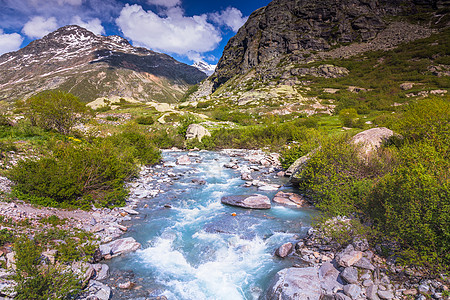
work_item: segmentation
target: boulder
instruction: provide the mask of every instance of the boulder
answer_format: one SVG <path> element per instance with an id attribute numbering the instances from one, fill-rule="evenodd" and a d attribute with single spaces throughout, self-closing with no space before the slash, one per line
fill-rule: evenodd
<path id="1" fill-rule="evenodd" d="M 306 203 L 304 197 L 298 194 L 294 193 L 287 193 L 280 191 L 275 195 L 274 199 L 273 197 L 273 202 L 290 206 L 301 207 L 305 205 Z"/>
<path id="2" fill-rule="evenodd" d="M 293 244 L 289 242 L 284 244 L 277 249 L 275 253 L 276 255 L 282 258 L 284 258 L 290 254 L 293 250 Z"/>
<path id="3" fill-rule="evenodd" d="M 246 208 L 257 209 L 270 209 L 271 207 L 270 199 L 266 196 L 258 194 L 253 194 L 255 195 L 241 195 L 225 196 L 221 198 L 221 202 L 225 204 Z"/>
<path id="4" fill-rule="evenodd" d="M 356 268 L 352 267 L 348 267 L 344 269 L 344 270 L 341 274 L 341 276 L 347 283 L 352 284 L 356 284 L 358 281 L 358 272 Z"/>
<path id="5" fill-rule="evenodd" d="M 361 287 L 356 284 L 348 284 L 343 287 L 343 290 L 345 294 L 346 295 L 353 299 L 357 299 L 360 296 L 361 292 Z"/>
<path id="6" fill-rule="evenodd" d="M 6 254 L 7 265 L 7 269 L 11 269 L 16 270 L 16 265 L 15 252 L 11 252 Z"/>
<path id="7" fill-rule="evenodd" d="M 354 266 L 359 268 L 366 269 L 372 271 L 376 270 L 374 266 L 367 258 L 363 257 L 355 263 L 354 262 Z"/>
<path id="8" fill-rule="evenodd" d="M 362 258 L 362 253 L 363 252 L 354 250 L 354 249 L 353 245 L 349 244 L 343 251 L 339 252 L 336 256 L 336 260 L 339 265 L 343 267 L 350 267 Z"/>
<path id="9" fill-rule="evenodd" d="M 177 162 L 175 162 L 179 165 L 190 165 L 191 163 L 191 161 L 189 157 L 190 156 L 184 155 L 177 157 Z"/>
<path id="10" fill-rule="evenodd" d="M 298 172 L 309 160 L 310 158 L 310 154 L 308 154 L 306 155 L 301 157 L 296 160 L 285 172 L 285 176 L 291 176 Z"/>
<path id="11" fill-rule="evenodd" d="M 393 299 L 394 297 L 394 295 L 392 291 L 388 291 L 388 290 L 383 291 L 379 290 L 378 293 L 379 298 L 384 299 Z"/>
<path id="12" fill-rule="evenodd" d="M 103 280 L 108 278 L 109 276 L 109 266 L 105 264 L 94 264 L 92 266 L 96 272 L 95 277 L 96 280 Z"/>
<path id="13" fill-rule="evenodd" d="M 90 299 L 107 300 L 110 298 L 111 294 L 111 289 L 106 285 L 100 282 L 95 280 L 91 280 L 89 283 L 87 290 L 89 290 L 87 292 L 89 296 L 84 299 Z"/>
<path id="14" fill-rule="evenodd" d="M 339 278 L 339 271 L 335 268 L 333 264 L 329 262 L 325 262 L 319 269 L 319 278 L 321 285 L 322 289 L 324 290 L 327 295 L 332 294 L 336 290 L 340 290 L 343 286 Z"/>
<path id="15" fill-rule="evenodd" d="M 366 130 L 357 134 L 351 139 L 351 143 L 360 145 L 361 147 L 360 152 L 362 156 L 367 157 L 372 152 L 379 148 L 384 142 L 394 135 L 393 131 L 384 127 L 374 128 Z"/>
<path id="16" fill-rule="evenodd" d="M 196 124 L 190 124 L 187 129 L 186 132 L 186 139 L 192 139 L 197 138 L 200 142 L 204 136 L 211 136 L 210 132 L 204 127 L 202 125 Z"/>
<path id="17" fill-rule="evenodd" d="M 314 300 L 319 300 L 322 294 L 320 284 L 318 273 L 318 269 L 313 267 L 303 268 L 297 268 L 293 267 L 280 270 L 275 276 L 267 291 L 267 293 L 263 299 L 269 300 L 290 299 L 295 299 L 299 300 L 303 299 Z"/>
<path id="18" fill-rule="evenodd" d="M 106 244 L 101 245 L 99 248 L 101 252 L 103 257 L 106 255 L 116 256 L 127 253 L 135 251 L 141 247 L 141 244 L 137 242 L 134 238 L 130 237 L 127 238 L 119 239 Z"/>

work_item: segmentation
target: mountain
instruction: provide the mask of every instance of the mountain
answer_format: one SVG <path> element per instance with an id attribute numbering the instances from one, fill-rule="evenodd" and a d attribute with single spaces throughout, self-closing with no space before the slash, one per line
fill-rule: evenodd
<path id="1" fill-rule="evenodd" d="M 213 74 L 215 70 L 217 65 L 212 65 L 207 63 L 203 61 L 201 61 L 194 63 L 192 66 L 198 69 L 203 72 L 209 76 Z"/>
<path id="2" fill-rule="evenodd" d="M 363 50 L 376 50 L 388 48 L 409 41 L 429 35 L 431 32 L 412 25 L 398 22 L 398 18 L 425 13 L 447 8 L 447 14 L 450 1 L 423 0 L 419 1 L 409 0 L 340 0 L 336 1 L 328 0 L 274 0 L 265 7 L 259 9 L 251 14 L 247 22 L 227 44 L 212 78 L 215 90 L 235 76 L 245 74 L 251 70 L 255 71 L 261 80 L 283 76 L 279 65 L 300 64 L 317 61 L 317 57 L 336 49 L 355 43 L 379 43 L 367 46 Z M 442 15 L 436 14 L 434 22 L 448 22 L 447 18 L 439 20 Z M 381 42 L 375 39 L 387 31 L 388 35 Z M 341 57 L 351 53 L 351 48 L 349 53 L 342 53 Z M 421 19 L 411 22 L 417 23 Z M 357 52 L 358 48 L 352 51 Z"/>
<path id="3" fill-rule="evenodd" d="M 199 82 L 207 77 L 204 73 L 193 67 L 177 61 L 168 55 L 154 52 L 144 48 L 134 47 L 126 40 L 118 36 L 99 36 L 79 26 L 69 25 L 59 29 L 15 52 L 7 53 L 0 57 L 0 100 L 11 101 L 28 97 L 37 92 L 48 89 L 60 89 L 69 91 L 78 96 L 84 101 L 88 102 L 100 97 L 110 97 L 115 96 L 132 98 L 143 101 L 176 102 L 190 86 Z"/>

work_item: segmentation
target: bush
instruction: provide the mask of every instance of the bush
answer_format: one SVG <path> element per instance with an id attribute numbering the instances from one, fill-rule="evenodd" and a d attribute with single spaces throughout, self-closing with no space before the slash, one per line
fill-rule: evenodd
<path id="1" fill-rule="evenodd" d="M 154 120 L 151 116 L 141 116 L 137 118 L 136 117 L 136 121 L 138 124 L 145 125 L 150 125 L 154 124 L 155 121 Z"/>
<path id="2" fill-rule="evenodd" d="M 85 144 L 75 145 L 68 143 L 59 143 L 53 150 L 53 155 L 36 160 L 29 160 L 21 161 L 6 174 L 15 184 L 13 191 L 20 198 L 39 205 L 61 207 L 78 207 L 89 209 L 91 202 L 101 206 L 111 206 L 123 204 L 127 194 L 124 188 L 124 182 L 136 174 L 136 168 L 133 153 L 134 149 L 115 147 L 113 143 L 106 140 L 89 145 Z"/>
<path id="3" fill-rule="evenodd" d="M 32 124 L 48 130 L 55 130 L 62 134 L 68 134 L 75 125 L 81 120 L 86 117 L 87 108 L 75 95 L 61 91 L 44 91 L 29 98 L 22 104 L 25 108 L 25 112 Z"/>
<path id="4" fill-rule="evenodd" d="M 344 126 L 349 127 L 358 127 L 362 128 L 363 126 L 362 120 L 359 116 L 355 108 L 349 108 L 347 109 L 342 109 L 339 113 L 339 117 Z"/>
<path id="5" fill-rule="evenodd" d="M 37 300 L 60 299 L 73 299 L 81 290 L 81 283 L 75 274 L 71 271 L 69 267 L 56 266 L 51 264 L 47 265 L 43 264 L 40 258 L 42 249 L 33 241 L 27 238 L 21 238 L 14 244 L 15 256 L 17 269 L 15 274 L 11 277 L 17 284 L 14 289 L 17 294 L 15 299 L 24 300 L 32 299 Z"/>

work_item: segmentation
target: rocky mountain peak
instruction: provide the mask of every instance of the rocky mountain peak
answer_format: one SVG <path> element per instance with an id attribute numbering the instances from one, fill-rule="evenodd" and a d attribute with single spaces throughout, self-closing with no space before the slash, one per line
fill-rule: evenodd
<path id="1" fill-rule="evenodd" d="M 274 68 L 287 56 L 295 57 L 294 62 L 302 61 L 313 52 L 326 51 L 344 45 L 357 42 L 369 42 L 388 26 L 390 17 L 406 15 L 416 12 L 423 6 L 431 8 L 443 1 L 385 0 L 274 0 L 266 6 L 252 13 L 246 23 L 227 44 L 213 76 L 215 89 L 236 75 L 244 74 L 256 66 L 270 65 L 266 69 Z"/>
<path id="2" fill-rule="evenodd" d="M 158 94 L 157 98 L 161 101 L 167 97 L 172 101 L 181 96 L 187 85 L 194 84 L 206 78 L 206 74 L 195 68 L 179 62 L 165 54 L 158 53 L 144 48 L 134 47 L 124 38 L 117 36 L 105 36 L 97 35 L 77 25 L 67 25 L 41 38 L 32 42 L 27 46 L 15 52 L 7 53 L 0 57 L 0 72 L 2 76 L 0 80 L 0 99 L 12 100 L 28 96 L 43 89 L 61 88 L 73 91 L 79 90 L 79 96 L 87 97 L 86 101 L 93 100 L 98 97 L 112 95 L 127 97 L 143 98 L 149 100 L 155 100 L 152 95 Z M 133 86 L 129 80 L 121 78 L 121 82 L 113 82 L 124 74 L 133 75 L 133 81 L 137 82 Z M 160 85 L 160 88 L 152 88 L 153 92 L 145 91 L 143 85 Z M 113 89 L 117 85 L 121 85 L 120 89 Z M 172 85 L 176 89 L 170 92 Z"/>
<path id="3" fill-rule="evenodd" d="M 199 62 L 195 62 L 192 66 L 198 69 L 203 72 L 207 75 L 209 76 L 213 74 L 215 70 L 216 66 L 217 65 L 212 65 L 207 63 L 203 61 L 197 61 Z"/>

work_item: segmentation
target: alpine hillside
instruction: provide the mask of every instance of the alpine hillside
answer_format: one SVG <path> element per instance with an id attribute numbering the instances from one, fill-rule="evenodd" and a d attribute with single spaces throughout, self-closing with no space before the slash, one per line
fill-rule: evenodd
<path id="1" fill-rule="evenodd" d="M 142 101 L 175 102 L 181 97 L 190 85 L 195 84 L 207 77 L 204 73 L 193 67 L 179 62 L 165 54 L 154 52 L 144 48 L 134 47 L 124 38 L 117 36 L 100 36 L 74 24 L 59 29 L 15 52 L 7 53 L 0 57 L 0 100 L 12 101 L 28 97 L 36 92 L 56 88 L 71 92 L 85 101 L 91 101 L 101 97 L 122 97 Z"/>

